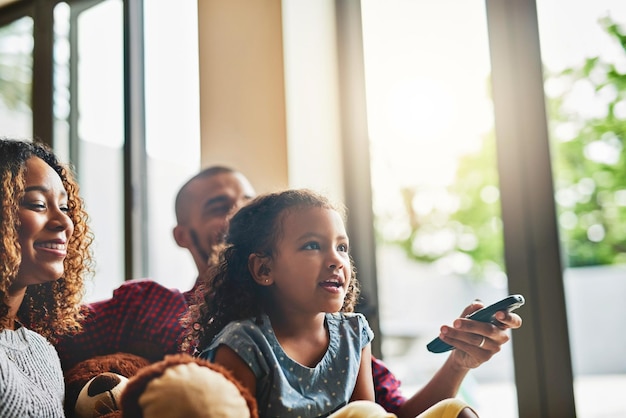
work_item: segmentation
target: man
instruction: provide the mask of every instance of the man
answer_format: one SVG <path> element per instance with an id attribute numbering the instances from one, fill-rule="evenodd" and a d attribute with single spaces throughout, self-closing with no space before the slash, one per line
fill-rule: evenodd
<path id="1" fill-rule="evenodd" d="M 87 316 L 82 333 L 59 342 L 57 346 L 64 370 L 87 358 L 121 351 L 140 355 L 154 361 L 176 351 L 187 342 L 180 341 L 183 329 L 178 319 L 187 310 L 199 281 L 187 292 L 166 288 L 148 279 L 128 281 L 115 290 L 112 298 L 86 306 Z M 410 398 L 405 398 L 400 392 L 400 383 L 379 359 L 373 359 L 373 372 L 377 403 L 400 417 L 413 417 L 442 399 L 454 397 L 468 371 L 490 359 L 508 339 L 505 329 L 521 327 L 521 318 L 516 314 L 499 312 L 497 318 L 504 326 L 498 327 L 491 324 L 468 320 L 463 317 L 483 306 L 479 302 L 467 307 L 452 327 L 442 326 L 442 339 L 456 347 L 443 365 L 426 385 Z M 231 216 L 256 194 L 250 183 L 241 173 L 227 167 L 215 166 L 203 170 L 182 186 L 176 198 L 175 205 L 177 224 L 173 232 L 177 244 L 190 252 L 198 270 L 198 278 L 207 267 L 215 253 L 214 249 L 223 239 Z"/>

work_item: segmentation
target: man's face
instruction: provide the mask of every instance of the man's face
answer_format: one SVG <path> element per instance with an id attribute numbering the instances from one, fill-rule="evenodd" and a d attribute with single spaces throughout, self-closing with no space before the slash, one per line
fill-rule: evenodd
<path id="1" fill-rule="evenodd" d="M 206 266 L 215 246 L 223 241 L 230 218 L 256 194 L 254 190 L 247 179 L 241 173 L 220 173 L 212 176 L 196 179 L 188 185 L 188 198 L 184 205 L 188 211 L 186 219 L 176 227 L 179 231 L 178 235 L 182 234 L 182 238 L 178 236 L 175 230 L 175 236 L 179 245 L 186 248 L 191 252 L 200 273 Z"/>

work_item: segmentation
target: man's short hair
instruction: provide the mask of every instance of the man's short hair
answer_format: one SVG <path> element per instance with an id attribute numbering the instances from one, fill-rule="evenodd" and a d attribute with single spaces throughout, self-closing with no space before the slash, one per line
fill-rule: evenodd
<path id="1" fill-rule="evenodd" d="M 239 171 L 227 166 L 216 165 L 205 168 L 188 180 L 179 190 L 176 196 L 175 203 L 175 212 L 178 224 L 181 224 L 182 219 L 186 217 L 187 213 L 187 209 L 184 203 L 189 197 L 188 190 L 189 192 L 189 185 L 196 180 L 206 178 L 225 173 L 236 173 Z"/>

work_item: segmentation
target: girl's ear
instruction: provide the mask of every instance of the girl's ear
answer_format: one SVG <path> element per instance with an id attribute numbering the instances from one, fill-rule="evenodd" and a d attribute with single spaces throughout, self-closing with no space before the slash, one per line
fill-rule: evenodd
<path id="1" fill-rule="evenodd" d="M 262 286 L 268 286 L 273 284 L 273 280 L 271 276 L 271 270 L 269 267 L 269 261 L 268 257 L 261 256 L 257 254 L 250 254 L 248 261 L 248 268 L 252 276 L 256 283 Z"/>

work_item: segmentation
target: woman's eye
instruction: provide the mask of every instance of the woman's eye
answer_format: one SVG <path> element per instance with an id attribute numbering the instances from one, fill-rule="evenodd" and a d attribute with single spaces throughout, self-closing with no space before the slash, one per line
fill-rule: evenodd
<path id="1" fill-rule="evenodd" d="M 69 206 L 65 205 L 60 205 L 59 207 L 61 211 L 65 213 L 69 213 Z"/>
<path id="2" fill-rule="evenodd" d="M 28 202 L 30 203 L 26 203 L 25 206 L 33 210 L 43 210 L 46 208 L 45 204 L 44 204 L 40 202 Z"/>
<path id="3" fill-rule="evenodd" d="M 303 249 L 310 250 L 319 250 L 320 248 L 319 244 L 316 242 L 312 242 L 305 244 L 303 247 Z"/>

